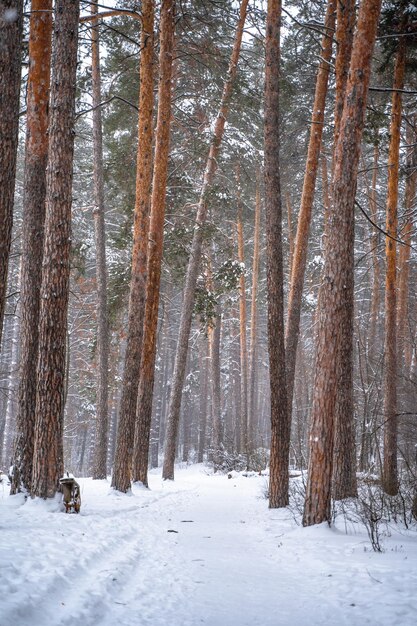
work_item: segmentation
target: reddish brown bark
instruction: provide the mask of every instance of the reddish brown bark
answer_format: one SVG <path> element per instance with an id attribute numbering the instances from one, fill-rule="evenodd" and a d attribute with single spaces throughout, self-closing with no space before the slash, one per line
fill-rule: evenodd
<path id="1" fill-rule="evenodd" d="M 31 495 L 44 498 L 53 497 L 59 487 L 59 479 L 63 472 L 63 421 L 66 366 L 67 318 L 69 288 L 71 237 L 71 213 L 76 77 L 79 7 L 79 0 L 57 0 L 55 7 L 53 74 L 51 84 L 51 101 L 49 131 L 49 149 L 46 182 L 45 241 L 43 259 L 41 295 L 41 307 L 39 319 L 39 358 L 37 372 L 37 388 L 32 486 Z"/>
<path id="2" fill-rule="evenodd" d="M 146 291 L 149 217 L 151 198 L 153 118 L 153 82 L 154 0 L 145 0 L 142 4 L 142 29 L 141 38 L 138 143 L 135 204 L 132 261 L 132 271 L 130 289 L 127 340 L 117 434 L 116 450 L 112 480 L 112 487 L 125 493 L 130 487 L 137 403 L 145 308 L 145 295 Z"/>
<path id="3" fill-rule="evenodd" d="M 151 218 L 149 236 L 148 265 L 148 277 L 144 326 L 144 338 L 140 373 L 133 461 L 133 480 L 142 482 L 146 487 L 148 483 L 147 476 L 155 365 L 157 342 L 157 332 L 163 241 L 170 134 L 172 87 L 172 63 L 174 42 L 175 0 L 163 0 L 161 10 L 158 103 L 158 115 L 156 133 L 155 158 L 152 187 Z"/>
<path id="4" fill-rule="evenodd" d="M 280 125 L 279 120 L 280 38 L 281 0 L 268 0 L 266 32 L 265 106 L 264 135 L 265 189 L 267 261 L 268 319 L 268 333 L 271 404 L 271 436 L 270 459 L 269 508 L 282 507 L 288 505 L 289 467 L 290 422 L 287 401 L 287 392 L 285 362 L 283 304 L 282 214 L 281 201 L 279 158 L 280 137 L 279 133 Z"/>
<path id="5" fill-rule="evenodd" d="M 388 175 L 386 221 L 386 271 L 385 294 L 385 329 L 384 394 L 384 443 L 382 481 L 384 490 L 387 494 L 394 495 L 398 493 L 397 440 L 398 423 L 397 412 L 397 301 L 397 262 L 396 245 L 398 218 L 397 212 L 398 200 L 399 157 L 402 105 L 402 97 L 400 91 L 393 91 L 392 102 L 390 133 L 390 142 L 388 160 Z M 398 46 L 394 74 L 393 90 L 401 90 L 404 86 L 404 81 L 406 54 L 405 39 L 401 38 Z"/>
<path id="6" fill-rule="evenodd" d="M 96 261 L 97 301 L 97 351 L 98 361 L 97 402 L 93 479 L 105 479 L 107 475 L 108 419 L 109 337 L 109 330 L 107 296 L 107 277 L 106 254 L 103 154 L 102 121 L 100 104 L 101 100 L 100 45 L 99 38 L 99 22 L 96 18 L 92 23 L 91 37 L 92 53 L 93 152 L 94 164 L 93 172 L 94 192 L 94 208 L 93 212 L 95 236 Z M 95 17 L 98 12 L 98 7 L 96 2 L 91 3 L 91 12 Z"/>
<path id="7" fill-rule="evenodd" d="M 25 157 L 25 175 L 24 184 L 21 283 L 20 372 L 18 395 L 18 411 L 16 419 L 16 436 L 13 465 L 14 464 L 11 494 L 22 488 L 26 490 L 31 489 L 34 436 L 34 422 L 36 399 L 36 371 L 38 356 L 40 294 L 42 275 L 42 266 L 44 235 L 46 172 L 48 152 L 48 108 L 50 77 L 52 23 L 52 0 L 33 0 L 31 7 L 29 44 L 29 66 L 27 90 L 27 123 Z"/>
<path id="8" fill-rule="evenodd" d="M 182 391 L 184 383 L 189 338 L 192 320 L 192 312 L 196 285 L 201 257 L 205 222 L 207 218 L 208 197 L 217 167 L 217 161 L 229 109 L 229 105 L 235 79 L 248 3 L 248 0 L 241 0 L 239 19 L 227 77 L 224 87 L 219 110 L 216 120 L 205 170 L 197 211 L 189 262 L 187 269 L 182 310 L 173 377 L 167 424 L 166 443 L 163 473 L 163 478 L 173 480 L 176 448 L 179 426 Z"/>
<path id="9" fill-rule="evenodd" d="M 12 232 L 16 165 L 18 138 L 18 121 L 21 69 L 21 54 L 23 11 L 23 0 L 3 0 L 0 7 L 1 58 L 0 69 L 0 223 L 0 344 L 2 335 L 4 312 L 6 296 L 8 268 Z"/>
<path id="10" fill-rule="evenodd" d="M 337 44 L 337 52 L 335 62 L 335 78 L 336 82 L 335 89 L 334 131 L 334 149 L 335 149 L 339 138 L 340 128 L 343 111 L 346 87 L 347 83 L 352 50 L 355 20 L 355 0 L 337 0 L 336 40 Z"/>
<path id="11" fill-rule="evenodd" d="M 327 7 L 325 22 L 325 34 L 322 40 L 322 52 L 316 80 L 315 96 L 310 129 L 309 145 L 301 200 L 291 273 L 290 289 L 288 299 L 287 322 L 285 339 L 289 419 L 291 419 L 295 369 L 299 332 L 302 298 L 312 211 L 321 147 L 325 108 L 332 51 L 332 40 L 334 32 L 336 13 L 336 0 L 329 0 Z"/>
<path id="12" fill-rule="evenodd" d="M 333 468 L 334 418 L 336 406 L 340 348 L 343 335 L 341 331 L 341 311 L 346 302 L 350 301 L 353 288 L 354 203 L 360 148 L 371 67 L 371 62 L 381 4 L 380 0 L 363 0 L 360 7 L 357 30 L 355 35 L 339 138 L 335 148 L 332 211 L 328 224 L 323 280 L 320 288 L 316 356 L 309 450 L 310 454 L 303 522 L 305 526 L 330 520 L 331 483 Z"/>

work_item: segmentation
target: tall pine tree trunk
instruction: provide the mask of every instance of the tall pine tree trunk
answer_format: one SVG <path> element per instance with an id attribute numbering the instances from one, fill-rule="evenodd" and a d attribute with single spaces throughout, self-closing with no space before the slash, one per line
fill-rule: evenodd
<path id="1" fill-rule="evenodd" d="M 407 172 L 404 207 L 405 215 L 405 219 L 401 234 L 401 238 L 404 243 L 400 248 L 398 273 L 399 277 L 398 282 L 399 288 L 398 293 L 397 322 L 397 348 L 400 370 L 404 378 L 408 378 L 409 374 L 408 359 L 407 354 L 412 345 L 411 338 L 408 331 L 408 309 L 410 270 L 410 263 L 411 241 L 413 230 L 413 208 L 416 196 L 417 176 L 417 158 L 416 132 L 409 123 L 407 127 L 406 140 L 408 148 L 407 159 Z M 415 115 L 413 121 L 413 127 L 417 120 Z"/>
<path id="2" fill-rule="evenodd" d="M 98 359 L 97 408 L 94 458 L 93 479 L 105 479 L 107 475 L 108 419 L 109 339 L 109 329 L 107 295 L 107 278 L 106 255 L 104 187 L 102 121 L 100 102 L 101 104 L 101 95 L 100 49 L 99 44 L 99 22 L 96 18 L 92 23 L 91 39 L 92 49 L 93 137 L 93 153 L 94 165 L 93 170 L 94 192 L 94 207 L 93 214 L 94 218 L 96 262 L 97 300 L 97 347 Z M 96 15 L 98 11 L 97 1 L 91 4 L 91 15 Z"/>
<path id="3" fill-rule="evenodd" d="M 253 260 L 252 269 L 251 317 L 249 357 L 248 403 L 249 438 L 253 447 L 257 446 L 257 441 L 258 421 L 255 412 L 255 385 L 256 363 L 257 337 L 257 304 L 258 290 L 259 268 L 259 249 L 260 229 L 261 203 L 259 179 L 257 175 L 256 184 L 255 219 Z"/>
<path id="4" fill-rule="evenodd" d="M 20 376 L 18 394 L 17 432 L 15 444 L 11 493 L 15 493 L 21 488 L 29 491 L 31 487 L 34 437 L 34 422 L 36 399 L 36 370 L 38 357 L 40 293 L 42 277 L 42 264 L 44 236 L 46 175 L 46 169 L 48 154 L 48 113 L 50 78 L 52 23 L 52 0 L 33 0 L 31 7 L 29 44 L 29 66 L 27 90 L 27 130 L 26 135 L 23 216 L 21 279 L 21 335 Z"/>
<path id="5" fill-rule="evenodd" d="M 198 453 L 197 462 L 202 464 L 204 460 L 204 453 L 206 449 L 207 412 L 207 407 L 208 403 L 207 399 L 209 376 L 208 377 L 209 369 L 208 365 L 209 359 L 209 343 L 207 339 L 201 337 L 199 349 L 200 373 L 199 379 L 200 383 L 199 425 Z"/>
<path id="6" fill-rule="evenodd" d="M 133 461 L 133 480 L 148 485 L 147 471 L 148 467 L 149 447 L 157 341 L 157 331 L 163 243 L 170 135 L 172 88 L 172 66 L 174 42 L 175 0 L 163 0 L 161 9 L 158 106 L 158 115 L 156 133 L 155 158 L 152 188 L 151 216 L 149 238 L 148 265 L 148 276 L 144 328 L 144 338 L 141 362 Z"/>
<path id="7" fill-rule="evenodd" d="M 179 426 L 182 390 L 184 384 L 189 338 L 192 320 L 192 314 L 195 292 L 202 250 L 204 231 L 204 225 L 207 219 L 208 197 L 217 167 L 217 160 L 223 135 L 236 73 L 248 3 L 248 0 L 242 0 L 240 8 L 240 15 L 226 81 L 224 87 L 219 110 L 216 120 L 202 185 L 195 224 L 189 262 L 187 269 L 179 332 L 168 415 L 163 473 L 163 478 L 173 480 L 174 474 L 175 452 Z"/>
<path id="8" fill-rule="evenodd" d="M 46 184 L 45 241 L 43 259 L 41 295 L 41 307 L 39 321 L 39 358 L 37 372 L 37 388 L 32 486 L 31 495 L 44 498 L 53 497 L 59 486 L 59 478 L 63 471 L 63 425 L 66 366 L 67 317 L 69 291 L 71 236 L 71 214 L 75 104 L 79 8 L 79 0 L 57 0 L 55 7 L 54 46 L 49 132 L 49 149 Z"/>
<path id="9" fill-rule="evenodd" d="M 19 105 L 21 70 L 21 55 L 23 12 L 23 0 L 3 0 L 0 4 L 0 109 L 0 251 L 0 346 L 2 334 L 6 294 L 8 268 L 13 220 L 13 213 L 18 135 Z"/>
<path id="10" fill-rule="evenodd" d="M 342 337 L 340 343 L 335 421 L 333 480 L 333 497 L 338 500 L 357 496 L 353 389 L 353 326 L 354 306 L 353 279 L 348 288 L 344 290 L 345 300 L 342 306 L 340 322 Z M 345 94 L 352 51 L 354 23 L 355 19 L 355 0 L 338 1 L 337 27 L 336 36 L 338 44 L 338 49 L 336 59 L 336 92 L 334 146 L 335 151 L 340 132 Z M 354 268 L 354 260 L 351 254 L 350 259 L 351 266 L 350 271 L 353 278 Z M 333 164 L 333 173 L 336 166 L 335 158 Z"/>
<path id="11" fill-rule="evenodd" d="M 368 357 L 373 364 L 377 346 L 377 336 L 380 306 L 380 266 L 378 254 L 379 233 L 375 227 L 370 238 L 370 247 L 372 262 L 372 284 L 371 303 L 368 346 Z M 372 221 L 377 224 L 377 207 L 376 190 L 378 170 L 379 154 L 379 146 L 377 141 L 374 146 L 373 172 L 372 179 L 369 204 Z"/>
<path id="12" fill-rule="evenodd" d="M 136 412 L 142 347 L 147 271 L 147 260 L 150 204 L 151 200 L 153 120 L 153 104 L 154 0 L 144 0 L 142 4 L 142 23 L 140 65 L 140 79 L 137 164 L 132 261 L 132 271 L 130 288 L 127 339 L 117 434 L 116 449 L 112 482 L 112 487 L 122 492 L 127 492 L 130 488 L 132 459 L 133 455 Z"/>
<path id="13" fill-rule="evenodd" d="M 265 165 L 265 191 L 267 263 L 268 317 L 268 333 L 270 376 L 271 410 L 270 480 L 269 487 L 269 508 L 282 507 L 288 505 L 289 467 L 290 423 L 287 401 L 287 394 L 284 339 L 283 300 L 282 218 L 279 155 L 280 140 L 279 131 L 280 28 L 281 14 L 281 0 L 268 0 L 266 32 L 265 106 L 264 139 Z"/>
<path id="14" fill-rule="evenodd" d="M 240 191 L 239 187 L 240 183 L 238 170 L 237 183 L 238 188 L 237 199 L 238 207 L 237 224 L 238 259 L 241 267 L 241 273 L 239 279 L 239 326 L 240 330 L 239 334 L 240 342 L 240 362 L 241 398 L 240 402 L 241 410 L 241 449 L 246 456 L 247 464 L 249 470 L 249 457 L 252 444 L 249 440 L 248 433 L 248 364 L 247 341 L 246 289 L 243 223 L 243 207 L 240 195 Z"/>
<path id="15" fill-rule="evenodd" d="M 222 317 L 220 304 L 217 304 L 216 309 L 215 323 L 210 344 L 211 385 L 212 397 L 212 449 L 214 469 L 218 469 L 221 462 L 222 437 L 221 418 L 221 381 L 220 358 L 221 329 L 222 325 Z"/>
<path id="16" fill-rule="evenodd" d="M 355 36 L 339 136 L 334 155 L 334 166 L 332 211 L 328 222 L 323 279 L 320 287 L 315 371 L 309 449 L 310 453 L 303 523 L 306 526 L 330 520 L 331 485 L 333 468 L 334 416 L 336 407 L 340 349 L 343 334 L 341 330 L 341 310 L 353 289 L 354 202 L 361 140 L 364 123 L 366 102 L 371 68 L 371 62 L 381 4 L 380 0 L 362 0 L 359 13 L 357 30 Z"/>
<path id="17" fill-rule="evenodd" d="M 398 198 L 399 158 L 402 105 L 402 97 L 400 91 L 404 86 L 404 81 L 406 54 L 405 38 L 400 38 L 394 72 L 394 80 L 392 102 L 390 133 L 390 142 L 388 160 L 388 189 L 386 213 L 386 267 L 385 300 L 385 325 L 384 398 L 384 446 L 382 480 L 384 491 L 390 495 L 398 494 L 397 439 L 398 422 L 397 413 L 397 312 L 397 266 L 396 243 L 398 218 L 397 214 Z"/>
<path id="18" fill-rule="evenodd" d="M 312 211 L 321 147 L 325 108 L 332 51 L 332 40 L 334 32 L 336 13 L 336 0 L 329 0 L 325 20 L 325 32 L 322 42 L 322 54 L 316 80 L 315 96 L 310 129 L 309 145 L 298 222 L 291 273 L 290 289 L 288 299 L 287 323 L 285 340 L 287 376 L 287 394 L 289 418 L 291 420 L 296 358 L 299 333 L 302 298 Z"/>

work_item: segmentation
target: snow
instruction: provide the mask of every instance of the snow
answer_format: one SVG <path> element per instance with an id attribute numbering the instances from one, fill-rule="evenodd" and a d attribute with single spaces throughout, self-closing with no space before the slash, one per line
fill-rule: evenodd
<path id="1" fill-rule="evenodd" d="M 0 626 L 54 626 L 79 623 L 85 626 L 268 626 L 343 625 L 414 626 L 417 621 L 417 538 L 415 532 L 392 528 L 383 539 L 384 553 L 373 553 L 365 528 L 351 523 L 330 528 L 326 525 L 302 529 L 290 510 L 269 510 L 265 498 L 266 478 L 252 474 L 211 475 L 202 465 L 176 469 L 176 482 L 162 482 L 160 472 L 150 474 L 150 491 L 137 484 L 128 496 L 111 491 L 109 482 L 80 479 L 82 502 L 80 515 L 64 515 L 59 499 L 49 502 L 38 500 L 24 502 L 22 495 L 8 496 L 8 489 L 0 486 Z"/>

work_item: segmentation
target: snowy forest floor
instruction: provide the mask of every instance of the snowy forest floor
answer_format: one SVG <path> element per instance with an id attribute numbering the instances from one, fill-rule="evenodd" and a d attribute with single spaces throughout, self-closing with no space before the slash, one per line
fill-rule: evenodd
<path id="1" fill-rule="evenodd" d="M 21 494 L 9 498 L 7 485 L 0 488 L 0 626 L 45 626 L 73 624 L 109 626 L 242 626 L 383 625 L 414 626 L 417 622 L 417 534 L 392 527 L 384 534 L 382 553 L 373 553 L 365 528 L 358 524 L 340 522 L 333 528 L 323 525 L 302 529 L 289 510 L 269 510 L 265 497 L 266 477 L 235 475 L 230 480 L 224 475 L 210 475 L 205 467 L 198 465 L 176 470 L 175 483 L 162 483 L 160 472 L 151 473 L 149 491 L 136 485 L 129 496 L 111 492 L 109 482 L 81 478 L 82 506 L 80 515 L 64 515 L 58 502 L 29 501 L 24 504 Z"/>

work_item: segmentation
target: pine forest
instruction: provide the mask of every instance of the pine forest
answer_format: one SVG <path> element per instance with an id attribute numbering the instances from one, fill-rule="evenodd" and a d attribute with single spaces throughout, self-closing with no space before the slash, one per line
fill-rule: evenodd
<path id="1" fill-rule="evenodd" d="M 0 0 L 0 563 L 0 623 L 5 626 L 94 625 L 207 626 L 415 625 L 417 617 L 417 38 L 417 1 L 401 0 Z"/>

